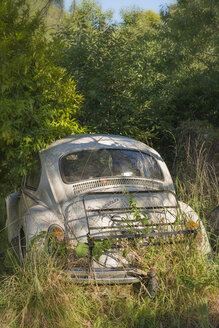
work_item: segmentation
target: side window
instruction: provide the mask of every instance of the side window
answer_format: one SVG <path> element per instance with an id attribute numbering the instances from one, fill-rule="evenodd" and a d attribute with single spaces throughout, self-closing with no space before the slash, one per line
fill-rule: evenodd
<path id="1" fill-rule="evenodd" d="M 34 161 L 33 166 L 31 172 L 27 175 L 25 185 L 28 188 L 35 190 L 37 190 L 37 189 L 39 185 L 41 174 L 41 164 L 40 159 L 38 154 L 34 156 L 33 163 Z"/>

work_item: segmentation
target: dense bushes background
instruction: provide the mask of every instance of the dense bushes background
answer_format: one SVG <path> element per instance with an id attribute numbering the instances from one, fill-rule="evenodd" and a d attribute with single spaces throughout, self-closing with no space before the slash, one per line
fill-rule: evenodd
<path id="1" fill-rule="evenodd" d="M 62 12 L 63 1 L 0 0 L 0 79 L 1 83 L 0 98 L 0 166 L 1 190 L 16 188 L 20 176 L 28 170 L 32 153 L 46 146 L 53 140 L 72 133 L 91 132 L 110 133 L 127 135 L 152 144 L 171 162 L 174 155 L 173 146 L 181 126 L 193 121 L 203 122 L 208 129 L 217 126 L 218 122 L 217 92 L 218 88 L 217 55 L 218 42 L 217 29 L 219 13 L 217 0 L 181 0 L 168 8 L 159 15 L 150 11 L 136 10 L 122 11 L 122 21 L 118 24 L 112 22 L 112 12 L 104 12 L 96 2 L 89 0 L 75 1 L 70 14 Z M 54 28 L 54 12 L 57 20 Z"/>
<path id="2" fill-rule="evenodd" d="M 77 117 L 82 98 L 76 90 L 75 83 L 63 68 L 55 64 L 50 54 L 48 41 L 45 37 L 45 27 L 43 21 L 47 8 L 31 11 L 30 7 L 26 1 L 20 0 L 15 1 L 7 0 L 0 0 L 0 7 L 0 130 L 0 170 L 1 192 L 5 194 L 10 189 L 16 188 L 20 181 L 20 177 L 25 173 L 33 162 L 31 161 L 33 153 L 45 147 L 51 142 L 68 134 L 84 132 L 77 124 Z"/>
<path id="3" fill-rule="evenodd" d="M 79 286 L 64 276 L 57 266 L 55 258 L 51 258 L 42 253 L 42 258 L 31 252 L 23 267 L 18 266 L 7 243 L 7 236 L 4 224 L 4 197 L 19 186 L 21 177 L 34 165 L 33 154 L 55 140 L 70 134 L 89 132 L 121 134 L 134 137 L 155 147 L 168 163 L 175 176 L 175 185 L 179 199 L 191 205 L 205 222 L 206 214 L 218 204 L 218 182 L 214 166 L 218 158 L 218 127 L 219 119 L 218 96 L 218 35 L 219 5 L 217 0 L 178 0 L 176 4 L 164 9 L 159 15 L 153 12 L 133 9 L 123 11 L 121 23 L 113 23 L 111 11 L 104 12 L 96 2 L 91 0 L 73 1 L 71 13 L 63 12 L 63 0 L 0 0 L 0 197 L 2 201 L 0 205 L 0 317 L 1 327 L 134 327 L 218 327 L 218 258 L 207 262 L 200 253 L 194 240 L 188 254 L 188 247 L 171 246 L 160 251 L 156 248 L 140 249 L 141 260 L 148 266 L 154 263 L 159 275 L 159 294 L 150 299 L 143 283 L 136 288 L 132 286 Z"/>
<path id="4" fill-rule="evenodd" d="M 163 148 L 167 141 L 169 149 L 170 136 L 167 131 L 176 134 L 176 130 L 184 122 L 199 120 L 216 126 L 219 121 L 217 102 L 218 76 L 216 67 L 218 62 L 217 50 L 218 44 L 218 39 L 216 35 L 216 27 L 218 23 L 218 2 L 209 0 L 202 0 L 188 1 L 184 0 L 177 3 L 159 15 L 150 11 L 132 10 L 123 12 L 123 19 L 121 23 L 116 25 L 111 20 L 110 12 L 103 13 L 98 5 L 90 1 L 82 1 L 82 5 L 76 6 L 57 35 L 55 41 L 61 44 L 61 53 L 57 56 L 59 64 L 63 65 L 75 80 L 79 91 L 83 94 L 85 99 L 80 118 L 80 122 L 91 130 L 96 132 L 115 133 L 130 135 L 138 139 L 156 141 Z"/>

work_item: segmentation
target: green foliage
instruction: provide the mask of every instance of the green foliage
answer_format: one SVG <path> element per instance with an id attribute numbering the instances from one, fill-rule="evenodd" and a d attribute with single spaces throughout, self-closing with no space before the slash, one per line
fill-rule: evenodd
<path id="1" fill-rule="evenodd" d="M 76 250 L 75 248 L 76 254 L 79 258 L 81 258 L 86 257 L 89 253 L 89 246 L 87 244 L 79 242 L 77 245 Z"/>
<path id="2" fill-rule="evenodd" d="M 182 158 L 178 157 L 176 162 L 175 173 L 176 177 L 175 182 L 176 190 L 178 195 L 178 199 L 182 200 L 193 208 L 198 213 L 200 217 L 204 219 L 209 213 L 212 210 L 218 205 L 219 199 L 219 188 L 218 181 L 215 170 L 211 163 L 208 162 L 209 154 L 209 149 L 206 141 L 202 139 L 200 135 L 195 136 L 190 134 L 183 140 L 180 151 L 185 155 Z"/>
<path id="3" fill-rule="evenodd" d="M 25 0 L 0 0 L 0 176 L 2 194 L 17 186 L 20 176 L 28 171 L 33 160 L 33 154 L 53 141 L 66 135 L 83 132 L 82 126 L 86 126 L 89 131 L 121 134 L 128 135 L 147 142 L 152 140 L 168 158 L 172 158 L 170 146 L 175 139 L 178 127 L 192 119 L 216 126 L 218 121 L 217 92 L 218 87 L 217 58 L 218 39 L 216 27 L 218 23 L 218 2 L 211 0 L 180 0 L 160 16 L 150 11 L 136 10 L 124 11 L 122 24 L 112 24 L 111 12 L 104 13 L 98 5 L 92 1 L 74 2 L 71 15 L 67 16 L 61 30 L 50 44 L 44 36 L 48 34 L 43 25 L 43 19 L 47 27 L 59 20 L 59 12 L 53 8 L 47 17 L 47 6 L 52 1 L 45 1 L 46 11 L 30 8 Z M 3 327 L 61 327 L 159 327 L 214 327 L 218 326 L 218 265 L 216 261 L 206 262 L 201 255 L 195 238 L 189 245 L 178 244 L 143 247 L 137 242 L 132 243 L 136 263 L 146 272 L 153 266 L 157 271 L 159 282 L 159 293 L 153 298 L 149 298 L 145 284 L 140 283 L 140 289 L 129 286 L 123 287 L 77 286 L 57 266 L 56 255 L 48 256 L 36 254 L 33 247 L 22 268 L 12 263 L 10 254 L 6 259 L 0 253 L 0 260 L 8 263 L 6 267 L 14 268 L 14 274 L 1 281 L 0 298 L 0 322 Z M 190 204 L 204 218 L 209 209 L 217 204 L 218 186 L 211 167 L 201 159 L 206 158 L 205 148 L 199 143 L 191 151 L 183 150 L 187 157 L 177 167 L 177 191 L 179 198 Z M 96 259 L 112 247 L 113 240 L 95 241 L 92 252 Z M 140 212 L 134 199 L 130 197 L 129 207 L 135 221 L 141 220 L 147 232 L 148 219 Z M 81 262 L 88 254 L 88 244 L 79 243 L 75 252 Z M 61 255 L 68 255 L 69 249 L 62 243 Z M 6 243 L 6 235 L 1 235 L 1 249 Z M 123 257 L 128 257 L 129 249 L 124 246 Z M 78 92 L 85 98 L 81 111 L 82 98 Z M 59 30 L 55 25 L 54 30 Z"/>
<path id="4" fill-rule="evenodd" d="M 160 16 L 150 11 L 136 10 L 122 11 L 123 22 L 119 25 L 113 24 L 109 19 L 108 13 L 103 13 L 97 4 L 93 1 L 82 1 L 80 5 L 74 7 L 74 11 L 65 24 L 55 41 L 62 50 L 58 55 L 61 59 L 61 63 L 74 78 L 80 91 L 84 96 L 85 100 L 80 117 L 80 122 L 93 132 L 101 132 L 128 135 L 147 142 L 152 141 L 155 146 L 166 152 L 165 146 L 173 145 L 172 134 L 176 135 L 178 126 L 183 122 L 191 120 L 205 120 L 215 125 L 218 120 L 217 93 L 218 86 L 217 61 L 217 53 L 218 41 L 216 30 L 218 23 L 218 2 L 210 0 L 199 0 L 195 1 L 179 1 Z M 168 150 L 168 158 L 173 155 Z"/>
<path id="5" fill-rule="evenodd" d="M 136 9 L 131 9 L 133 10 L 123 10 L 121 11 L 122 17 L 122 25 L 129 25 L 131 28 L 131 26 L 140 27 L 144 29 L 147 27 L 155 26 L 159 24 L 160 22 L 160 16 L 154 12 L 150 10 L 147 10 L 146 12 L 140 9 L 134 10 Z"/>
<path id="6" fill-rule="evenodd" d="M 173 6 L 170 11 L 163 15 L 164 28 L 161 32 L 163 57 L 162 60 L 164 67 L 166 64 L 166 75 L 167 79 L 165 83 L 162 87 L 162 95 L 158 97 L 158 101 L 162 106 L 162 110 L 164 117 L 164 122 L 168 121 L 171 126 L 176 127 L 181 122 L 191 120 L 206 120 L 212 123 L 216 126 L 219 118 L 216 97 L 218 87 L 217 60 L 217 55 L 218 39 L 216 33 L 216 29 L 219 19 L 219 7 L 217 2 L 210 0 L 198 0 L 196 1 L 179 1 L 177 5 Z"/>
<path id="7" fill-rule="evenodd" d="M 113 240 L 106 239 L 102 241 L 94 241 L 94 246 L 92 250 L 92 254 L 96 260 L 98 260 L 102 254 L 106 252 L 112 248 L 114 242 L 113 241 Z"/>
<path id="8" fill-rule="evenodd" d="M 138 221 L 143 223 L 145 225 L 143 226 L 149 225 L 149 221 L 148 218 L 145 213 L 139 210 L 137 206 L 137 202 L 134 198 L 133 195 L 130 194 L 129 197 L 129 202 L 130 214 L 134 215 L 133 216 L 134 221 Z"/>
<path id="9" fill-rule="evenodd" d="M 41 256 L 44 253 L 46 257 L 49 256 L 55 256 L 64 262 L 64 261 L 69 254 L 68 253 L 67 243 L 64 241 L 58 241 L 56 237 L 50 233 L 46 231 L 41 231 L 41 232 L 32 238 L 30 245 L 30 250 L 35 251 L 37 254 L 37 249 L 41 254 L 42 252 Z"/>
<path id="10" fill-rule="evenodd" d="M 62 59 L 62 63 L 65 67 L 72 75 L 76 82 L 78 88 L 85 98 L 83 109 L 80 118 L 81 122 L 93 131 L 98 132 L 112 133 L 129 135 L 136 135 L 141 134 L 141 113 L 143 114 L 143 107 L 147 106 L 148 102 L 144 99 L 144 104 L 139 104 L 139 97 L 143 97 L 138 93 L 142 83 L 142 68 L 145 68 L 142 53 L 146 54 L 145 48 L 140 40 L 142 33 L 147 33 L 149 39 L 155 33 L 154 22 L 151 13 L 142 14 L 139 18 L 137 27 L 130 28 L 130 26 L 119 27 L 110 22 L 108 13 L 102 13 L 97 5 L 90 1 L 82 3 L 81 7 L 76 7 L 72 15 L 68 20 L 62 31 L 56 41 L 62 44 L 58 47 L 64 50 L 59 55 Z M 146 137 L 151 135 L 151 125 L 149 129 L 144 123 L 144 131 L 142 134 Z M 142 24 L 146 27 L 146 31 L 142 31 Z M 97 11 L 99 15 L 99 22 L 96 18 Z M 154 14 L 158 21 L 160 16 Z"/>
<path id="11" fill-rule="evenodd" d="M 22 267 L 14 265 L 14 273 L 1 281 L 0 296 L 0 320 L 2 327 L 19 328 L 50 328 L 54 327 L 79 328 L 84 326 L 93 327 L 138 327 L 142 325 L 149 328 L 162 326 L 163 328 L 188 327 L 216 327 L 218 323 L 217 309 L 218 283 L 218 265 L 212 262 L 210 263 L 205 261 L 198 250 L 195 240 L 189 249 L 186 245 L 181 244 L 164 245 L 147 248 L 139 247 L 136 251 L 141 257 L 143 268 L 147 271 L 152 264 L 156 267 L 159 283 L 159 292 L 151 299 L 143 282 L 136 286 L 113 286 L 81 285 L 75 283 L 57 267 L 56 257 L 45 257 L 45 252 L 41 255 L 32 248 Z"/>
<path id="12" fill-rule="evenodd" d="M 17 186 L 19 177 L 27 172 L 31 165 L 32 158 L 32 154 L 45 147 L 54 140 L 70 134 L 79 133 L 83 131 L 78 125 L 76 120 L 82 99 L 80 95 L 76 92 L 76 87 L 74 81 L 69 77 L 64 69 L 55 65 L 51 59 L 48 45 L 42 35 L 44 32 L 40 14 L 30 17 L 28 5 L 23 1 L 17 1 L 3 0 L 0 4 L 0 46 L 1 50 L 0 77 L 1 88 L 0 93 L 0 147 L 1 151 L 0 162 L 0 167 L 1 187 L 5 189 L 4 184 L 11 188 Z"/>
<path id="13" fill-rule="evenodd" d="M 62 0 L 26 0 L 30 7 L 30 15 L 40 15 L 42 20 L 43 20 L 45 26 L 45 30 L 44 33 L 47 39 L 52 39 L 52 34 L 58 31 L 60 26 L 63 22 L 63 19 L 69 14 L 64 11 L 64 1 Z"/>
<path id="14" fill-rule="evenodd" d="M 82 132 L 81 126 L 87 126 L 87 131 L 128 135 L 147 142 L 152 142 L 164 155 L 168 152 L 168 160 L 172 157 L 170 146 L 174 140 L 171 135 L 176 135 L 178 126 L 187 120 L 204 120 L 216 126 L 218 119 L 217 97 L 218 77 L 216 68 L 218 40 L 216 33 L 216 27 L 218 23 L 218 3 L 212 0 L 180 1 L 160 16 L 150 11 L 137 10 L 123 11 L 123 22 L 119 25 L 112 24 L 112 12 L 102 12 L 101 8 L 93 1 L 74 2 L 71 15 L 66 15 L 66 20 L 61 29 L 52 42 L 45 41 L 45 31 L 42 22 L 50 8 L 54 9 L 53 2 L 43 1 L 31 2 L 31 11 L 26 1 L 1 0 L 0 46 L 1 50 L 0 77 L 1 88 L 0 93 L 1 155 L 0 172 L 2 189 L 17 187 L 18 177 L 26 173 L 30 165 L 32 153 L 47 146 L 51 141 L 69 134 Z M 81 97 L 77 94 L 75 80 L 77 88 L 84 97 L 84 104 L 80 112 Z M 73 79 L 69 78 L 68 72 Z"/>

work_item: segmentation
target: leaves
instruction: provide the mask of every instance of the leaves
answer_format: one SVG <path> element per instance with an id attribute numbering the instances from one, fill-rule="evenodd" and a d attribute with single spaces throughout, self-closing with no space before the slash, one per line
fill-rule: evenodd
<path id="1" fill-rule="evenodd" d="M 107 252 L 111 248 L 113 244 L 113 240 L 106 239 L 102 241 L 94 241 L 94 246 L 92 250 L 92 254 L 97 261 L 103 253 Z"/>
<path id="2" fill-rule="evenodd" d="M 88 132 L 109 133 L 127 135 L 151 144 L 156 148 L 171 161 L 174 139 L 179 127 L 186 121 L 201 120 L 217 126 L 218 118 L 217 92 L 218 88 L 217 55 L 218 40 L 216 30 L 219 14 L 217 2 L 210 0 L 180 1 L 159 15 L 150 11 L 137 10 L 123 11 L 123 20 L 121 24 L 112 23 L 112 13 L 103 11 L 94 1 L 88 0 L 75 4 L 72 8 L 72 14 L 67 16 L 55 36 L 45 39 L 46 32 L 42 19 L 42 12 L 31 12 L 26 1 L 3 0 L 0 4 L 0 145 L 1 152 L 0 167 L 1 184 L 5 185 L 10 181 L 10 190 L 18 185 L 19 175 L 27 171 L 32 153 L 48 146 L 50 142 L 69 134 L 84 132 L 83 126 Z"/>
<path id="3" fill-rule="evenodd" d="M 60 67 L 54 63 L 51 57 L 48 41 L 44 37 L 45 33 L 43 25 L 42 18 L 38 12 L 35 16 L 31 16 L 29 8 L 25 1 L 17 1 L 3 0 L 0 4 L 0 46 L 1 50 L 0 73 L 1 88 L 0 93 L 0 147 L 1 151 L 0 162 L 0 169 L 1 185 L 2 191 L 6 192 L 4 184 L 11 189 L 16 187 L 19 183 L 21 175 L 31 169 L 31 158 L 33 153 L 47 147 L 51 142 L 55 140 L 71 134 L 83 132 L 77 122 L 77 118 L 83 98 L 77 93 L 75 83 L 68 75 L 65 69 Z"/>
<path id="4" fill-rule="evenodd" d="M 79 242 L 77 245 L 76 250 L 76 255 L 80 258 L 86 257 L 89 253 L 89 246 L 87 244 Z"/>
<path id="5" fill-rule="evenodd" d="M 123 11 L 123 20 L 121 24 L 115 24 L 109 20 L 109 16 L 101 10 L 94 1 L 84 1 L 74 9 L 74 13 L 66 22 L 55 41 L 61 49 L 59 53 L 60 61 L 76 82 L 78 89 L 84 96 L 84 102 L 79 118 L 81 123 L 93 132 L 108 133 L 127 135 L 146 142 L 153 141 L 154 146 L 164 154 L 168 152 L 168 159 L 171 155 L 170 145 L 174 142 L 171 135 L 177 133 L 177 128 L 184 122 L 190 120 L 205 120 L 215 125 L 218 120 L 217 95 L 218 84 L 217 69 L 217 46 L 216 27 L 218 23 L 218 5 L 215 1 L 208 0 L 180 1 L 165 11 L 160 16 L 150 11 L 137 10 Z"/>

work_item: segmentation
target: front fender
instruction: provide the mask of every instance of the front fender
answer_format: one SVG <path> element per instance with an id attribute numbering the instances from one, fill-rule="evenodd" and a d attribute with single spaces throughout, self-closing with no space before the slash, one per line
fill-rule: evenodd
<path id="1" fill-rule="evenodd" d="M 187 220 L 187 222 L 193 221 L 199 225 L 201 231 L 200 231 L 202 235 L 201 248 L 203 254 L 207 254 L 211 252 L 211 248 L 210 245 L 206 231 L 205 227 L 204 227 L 203 223 L 196 212 L 188 205 L 185 203 L 181 201 L 178 201 L 179 206 L 181 211 L 182 218 Z"/>
<path id="2" fill-rule="evenodd" d="M 23 228 L 25 233 L 27 246 L 28 245 L 29 245 L 32 239 L 40 233 L 40 232 L 44 231 L 48 231 L 48 229 L 52 224 L 56 224 L 63 228 L 64 231 L 64 222 L 53 212 L 49 209 L 45 207 L 40 205 L 37 205 L 32 207 L 24 214 L 23 219 Z"/>

